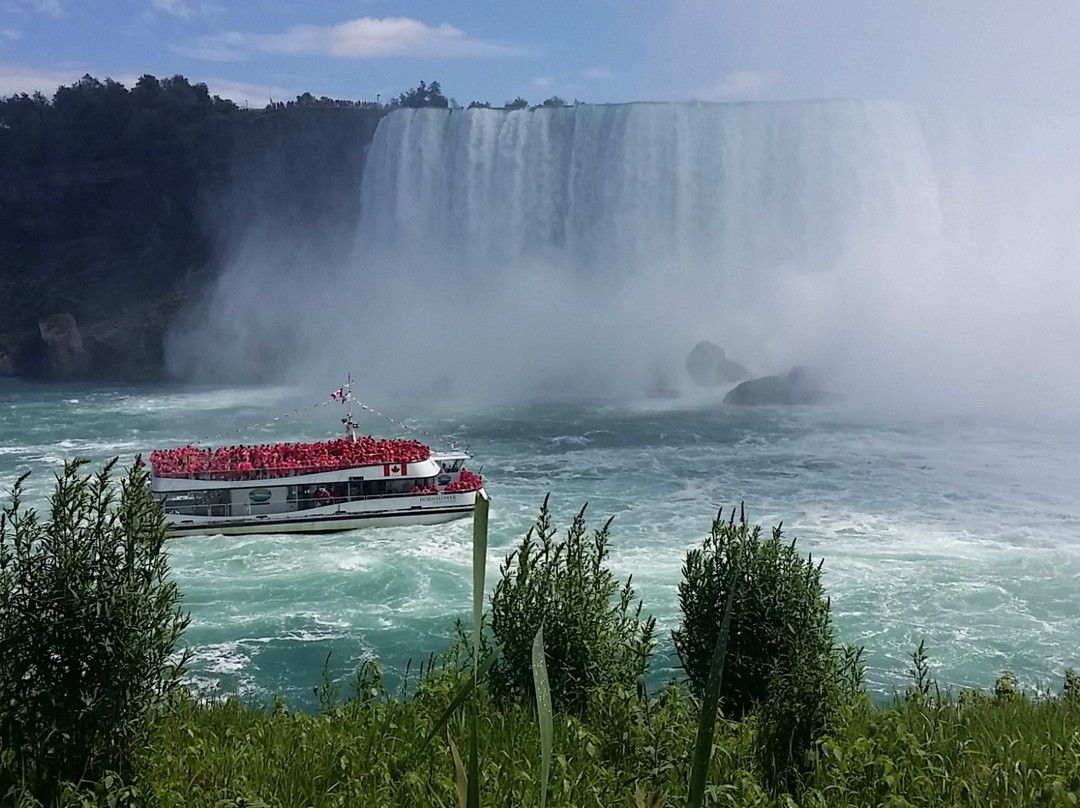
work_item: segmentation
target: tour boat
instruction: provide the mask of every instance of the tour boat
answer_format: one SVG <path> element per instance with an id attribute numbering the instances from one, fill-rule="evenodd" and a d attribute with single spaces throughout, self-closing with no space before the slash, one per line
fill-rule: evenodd
<path id="1" fill-rule="evenodd" d="M 226 446 L 214 449 L 191 446 L 150 452 L 151 492 L 162 505 L 170 535 L 334 532 L 372 526 L 436 524 L 471 515 L 482 488 L 482 478 L 464 467 L 471 455 L 460 450 L 434 451 L 420 441 L 356 436 L 351 414 L 343 418 L 347 434 L 343 439 L 316 442 Z M 334 397 L 349 397 L 340 390 Z"/>

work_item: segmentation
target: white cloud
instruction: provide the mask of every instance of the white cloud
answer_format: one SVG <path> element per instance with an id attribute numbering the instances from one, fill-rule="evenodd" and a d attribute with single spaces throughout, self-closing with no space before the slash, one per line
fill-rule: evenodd
<path id="1" fill-rule="evenodd" d="M 696 100 L 711 101 L 753 100 L 758 98 L 770 87 L 776 84 L 779 78 L 776 74 L 770 73 L 750 71 L 737 71 L 725 75 L 715 84 L 699 88 L 691 94 Z"/>
<path id="2" fill-rule="evenodd" d="M 60 0 L 5 0 L 0 8 L 10 13 L 15 13 L 31 11 L 55 17 L 63 16 L 64 10 L 61 4 Z"/>
<path id="3" fill-rule="evenodd" d="M 615 77 L 615 73 L 609 69 L 603 68 L 591 68 L 583 71 L 581 74 L 582 78 L 593 80 L 613 80 Z"/>
<path id="4" fill-rule="evenodd" d="M 368 59 L 403 55 L 445 57 L 472 57 L 522 53 L 520 49 L 472 39 L 459 29 L 445 23 L 433 27 L 414 19 L 400 18 L 360 18 L 332 26 L 299 25 L 277 34 L 232 31 L 201 38 L 173 49 L 191 57 L 217 61 L 235 61 L 245 59 L 255 53 L 286 55 L 325 55 L 351 59 Z"/>
<path id="5" fill-rule="evenodd" d="M 37 12 L 51 16 L 58 17 L 63 15 L 63 9 L 59 0 L 31 0 L 30 4 Z"/>
<path id="6" fill-rule="evenodd" d="M 22 32 L 15 29 L 0 29 L 0 39 L 9 40 L 17 40 L 22 38 Z"/>
<path id="7" fill-rule="evenodd" d="M 190 18 L 195 12 L 192 6 L 183 0 L 152 0 L 152 5 L 159 10 L 171 15 L 186 19 Z"/>
<path id="8" fill-rule="evenodd" d="M 0 63 L 0 96 L 4 96 L 22 93 L 32 94 L 38 90 L 50 98 L 59 86 L 72 84 L 88 73 L 100 79 L 109 78 L 130 87 L 138 80 L 139 76 L 135 74 L 104 74 L 100 71 L 88 69 L 85 65 L 73 64 L 64 64 L 48 66 L 33 66 L 5 63 Z"/>
<path id="9" fill-rule="evenodd" d="M 293 100 L 298 95 L 297 91 L 276 86 L 245 82 L 234 81 L 229 79 L 211 78 L 203 81 L 208 87 L 210 94 L 231 100 L 241 106 L 247 105 L 256 108 L 261 108 L 265 106 L 272 100 L 276 102 Z"/>
<path id="10" fill-rule="evenodd" d="M 224 10 L 222 6 L 211 3 L 202 3 L 194 4 L 185 0 L 151 0 L 152 6 L 159 11 L 186 20 L 195 17 L 211 17 L 219 14 Z"/>
<path id="11" fill-rule="evenodd" d="M 535 77 L 530 82 L 531 86 L 536 89 L 546 89 L 551 87 L 555 84 L 554 80 L 548 77 Z"/>

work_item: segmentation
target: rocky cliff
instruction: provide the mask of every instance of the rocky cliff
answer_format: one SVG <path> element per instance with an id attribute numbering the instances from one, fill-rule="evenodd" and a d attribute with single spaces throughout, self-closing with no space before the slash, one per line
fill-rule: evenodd
<path id="1" fill-rule="evenodd" d="M 195 141 L 155 154 L 87 161 L 60 153 L 38 166 L 0 166 L 0 374 L 55 379 L 142 380 L 164 375 L 162 340 L 171 323 L 216 278 L 236 239 L 257 228 L 326 246 L 329 234 L 357 219 L 364 146 L 371 140 L 383 110 L 356 108 L 289 108 L 238 113 L 204 128 Z"/>

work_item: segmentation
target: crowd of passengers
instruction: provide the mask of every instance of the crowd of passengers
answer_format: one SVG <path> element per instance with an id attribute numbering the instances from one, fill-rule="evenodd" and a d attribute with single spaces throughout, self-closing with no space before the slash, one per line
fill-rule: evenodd
<path id="1" fill-rule="evenodd" d="M 451 493 L 478 490 L 482 487 L 482 477 L 464 468 L 460 473 L 459 479 L 446 485 L 443 490 L 446 493 Z"/>
<path id="2" fill-rule="evenodd" d="M 150 453 L 150 461 L 155 475 L 159 477 L 183 477 L 196 476 L 227 480 L 260 479 L 284 477 L 374 465 L 413 463 L 429 459 L 430 448 L 417 441 L 398 439 L 377 439 L 369 437 L 359 437 L 354 440 L 343 439 L 311 443 L 285 443 L 248 446 L 242 445 L 221 447 L 214 449 L 189 446 L 170 450 L 156 450 Z"/>

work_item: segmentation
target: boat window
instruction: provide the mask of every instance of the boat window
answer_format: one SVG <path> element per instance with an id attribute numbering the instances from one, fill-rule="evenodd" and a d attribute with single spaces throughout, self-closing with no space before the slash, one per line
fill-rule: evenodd
<path id="1" fill-rule="evenodd" d="M 168 493 L 162 501 L 162 507 L 167 513 L 196 516 L 224 516 L 229 515 L 229 493 L 227 489 L 211 489 Z"/>
<path id="2" fill-rule="evenodd" d="M 379 496 L 387 494 L 387 480 L 373 480 L 363 482 L 363 491 L 365 496 Z"/>

